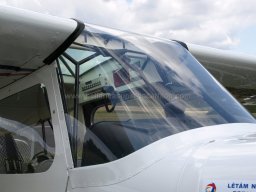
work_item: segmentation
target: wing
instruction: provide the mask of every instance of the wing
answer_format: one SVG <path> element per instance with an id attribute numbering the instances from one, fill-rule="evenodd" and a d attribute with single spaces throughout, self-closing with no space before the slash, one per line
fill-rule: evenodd
<path id="1" fill-rule="evenodd" d="M 248 109 L 252 112 L 256 114 L 256 57 L 254 56 L 222 50 L 201 46 L 198 45 L 188 44 L 188 48 L 191 53 L 196 57 L 199 62 L 205 66 L 213 75 L 217 79 Z"/>
<path id="2" fill-rule="evenodd" d="M 25 76 L 46 64 L 44 60 L 62 45 L 63 43 L 77 27 L 77 22 L 73 20 L 60 18 L 42 14 L 24 10 L 2 6 L 0 6 L 0 56 L 0 88 L 5 86 Z"/>

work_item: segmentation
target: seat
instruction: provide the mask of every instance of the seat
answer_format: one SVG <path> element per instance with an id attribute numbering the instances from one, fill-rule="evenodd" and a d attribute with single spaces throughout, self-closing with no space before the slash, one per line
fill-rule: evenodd
<path id="1" fill-rule="evenodd" d="M 141 120 L 134 120 L 115 122 L 116 121 L 103 122 L 99 122 L 91 126 L 88 130 L 85 136 L 83 150 L 82 166 L 86 166 L 91 165 L 105 163 L 124 157 L 159 139 L 172 134 L 173 130 L 169 128 L 169 125 L 165 123 L 160 119 L 145 119 Z"/>
<path id="2" fill-rule="evenodd" d="M 118 159 L 123 157 L 133 152 L 134 150 L 132 145 L 121 123 L 117 122 L 99 122 L 90 127 L 86 133 L 83 148 L 83 156 L 81 164 L 85 166 L 104 163 L 108 162 L 114 159 Z"/>
<path id="3" fill-rule="evenodd" d="M 19 152 L 15 142 L 12 135 L 9 133 L 8 133 L 1 136 L 0 137 L 0 146 L 1 144 L 0 151 L 0 173 L 5 174 L 10 174 L 23 173 L 23 159 L 20 153 Z"/>

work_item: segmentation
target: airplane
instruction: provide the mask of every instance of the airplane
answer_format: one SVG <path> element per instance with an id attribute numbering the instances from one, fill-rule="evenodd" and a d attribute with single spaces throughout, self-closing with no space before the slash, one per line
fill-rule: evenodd
<path id="1" fill-rule="evenodd" d="M 255 191 L 256 161 L 256 119 L 198 62 L 205 62 L 213 71 L 220 72 L 220 77 L 224 79 L 224 85 L 229 82 L 225 78 L 233 64 L 247 70 L 249 75 L 250 70 L 255 70 L 253 63 L 244 58 L 239 58 L 206 49 L 177 41 L 152 37 L 84 23 L 77 20 L 61 18 L 9 7 L 1 6 L 0 11 L 0 186 L 1 192 L 125 192 L 182 192 Z M 254 88 L 255 82 L 242 78 L 244 85 Z M 238 88 L 234 77 L 228 86 Z M 253 103 L 253 94 L 246 101 Z M 244 62 L 246 66 L 238 65 Z M 198 57 L 199 61 L 191 53 Z M 238 69 L 237 73 L 243 72 Z"/>

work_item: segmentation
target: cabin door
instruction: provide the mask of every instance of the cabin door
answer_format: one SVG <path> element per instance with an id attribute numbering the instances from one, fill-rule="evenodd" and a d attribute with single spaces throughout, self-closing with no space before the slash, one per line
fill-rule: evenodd
<path id="1" fill-rule="evenodd" d="M 66 128 L 59 91 L 58 82 L 56 76 L 56 70 L 53 64 L 42 68 L 30 75 L 13 83 L 6 87 L 0 90 L 0 192 L 65 192 L 68 178 L 68 170 L 72 165 Z"/>

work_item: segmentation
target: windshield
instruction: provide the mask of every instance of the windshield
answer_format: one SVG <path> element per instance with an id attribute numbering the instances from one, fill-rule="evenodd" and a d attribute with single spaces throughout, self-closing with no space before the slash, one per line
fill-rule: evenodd
<path id="1" fill-rule="evenodd" d="M 85 166 L 106 163 L 126 156 L 160 139 L 183 131 L 206 126 L 230 123 L 255 123 L 254 118 L 217 82 L 186 49 L 176 42 L 172 41 L 157 39 L 95 26 L 87 25 L 85 30 L 80 36 L 57 60 L 59 79 L 65 113 L 70 136 L 70 140 L 75 166 Z"/>

